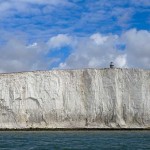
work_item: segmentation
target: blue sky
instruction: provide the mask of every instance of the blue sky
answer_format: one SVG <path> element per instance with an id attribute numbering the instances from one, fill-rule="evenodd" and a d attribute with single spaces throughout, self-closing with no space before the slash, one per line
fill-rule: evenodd
<path id="1" fill-rule="evenodd" d="M 0 62 L 5 62 L 0 65 L 0 71 L 3 72 L 17 71 L 32 70 L 41 70 L 57 68 L 63 69 L 68 68 L 102 67 L 107 67 L 110 61 L 114 61 L 118 67 L 131 67 L 150 68 L 150 46 L 148 41 L 150 41 L 150 1 L 148 0 L 91 0 L 16 0 L 0 0 L 0 31 L 1 35 L 0 40 L 0 49 L 2 56 L 0 56 Z M 137 56 L 139 61 L 137 63 Z"/>

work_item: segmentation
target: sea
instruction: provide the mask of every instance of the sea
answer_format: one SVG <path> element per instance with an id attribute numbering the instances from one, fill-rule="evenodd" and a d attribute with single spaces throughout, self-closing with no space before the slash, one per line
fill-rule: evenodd
<path id="1" fill-rule="evenodd" d="M 0 131 L 0 150 L 150 150 L 150 131 Z"/>

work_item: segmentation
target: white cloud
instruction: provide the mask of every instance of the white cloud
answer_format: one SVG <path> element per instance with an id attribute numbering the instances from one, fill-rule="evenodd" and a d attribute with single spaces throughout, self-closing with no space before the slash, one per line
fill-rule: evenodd
<path id="1" fill-rule="evenodd" d="M 150 32 L 145 30 L 136 31 L 138 30 L 135 29 L 133 29 L 126 32 L 122 35 L 121 40 L 125 42 L 123 43 L 126 43 L 126 47 L 127 59 L 128 62 L 131 67 L 135 67 L 150 68 L 150 37 Z"/>
<path id="2" fill-rule="evenodd" d="M 132 4 L 140 6 L 150 6 L 150 1 L 148 0 L 131 0 Z"/>
<path id="3" fill-rule="evenodd" d="M 55 8 L 53 7 L 60 6 L 58 7 L 65 6 L 69 6 L 70 2 L 69 4 L 68 0 L 6 0 L 8 1 L 4 0 L 1 0 L 0 3 L 0 13 L 1 11 L 0 17 L 12 16 L 13 15 L 18 13 L 22 13 L 23 11 L 23 13 L 32 14 L 32 15 L 34 14 L 38 15 L 37 14 L 42 11 L 42 9 L 38 7 L 33 6 L 33 4 L 37 6 L 40 5 L 45 5 L 44 9 L 43 7 L 43 12 L 45 8 L 48 8 L 49 10 L 49 12 Z"/>
<path id="4" fill-rule="evenodd" d="M 36 42 L 34 43 L 33 43 L 27 46 L 27 48 L 30 48 L 37 47 L 38 44 Z"/>
<path id="5" fill-rule="evenodd" d="M 136 31 L 138 30 L 134 29 L 127 31 L 119 36 L 115 35 L 111 35 L 103 36 L 102 35 L 97 33 L 92 35 L 88 38 L 84 38 L 79 40 L 77 44 L 74 48 L 74 52 L 67 58 L 65 62 L 60 64 L 59 68 L 82 68 L 87 67 L 85 68 L 92 67 L 109 67 L 109 63 L 112 61 L 115 63 L 116 67 L 135 67 L 146 68 L 150 68 L 150 32 L 145 30 Z M 117 49 L 117 44 L 119 43 L 125 43 L 125 49 L 123 50 Z M 107 37 L 108 38 L 103 38 L 103 37 Z"/>
<path id="6" fill-rule="evenodd" d="M 74 47 L 74 49 L 73 53 L 69 56 L 64 64 L 60 63 L 60 68 L 75 68 L 94 67 L 107 67 L 111 61 L 115 60 L 117 53 L 115 48 L 115 44 L 117 41 L 117 35 L 101 36 L 103 35 L 96 33 L 98 34 L 94 34 L 89 37 L 85 38 L 79 38 L 77 43 Z M 119 54 L 122 52 L 118 53 Z M 106 37 L 108 38 L 105 38 Z"/>
<path id="7" fill-rule="evenodd" d="M 4 0 L 1 0 L 0 3 L 0 4 L 7 3 L 14 4 L 12 3 L 17 3 L 17 2 L 21 4 L 21 3 L 23 4 L 27 3 L 26 4 L 28 3 L 29 4 L 43 4 L 56 5 L 68 3 L 68 1 L 66 0 L 18 0 L 20 1 L 16 0 L 6 0 L 8 1 Z"/>
<path id="8" fill-rule="evenodd" d="M 59 62 L 61 58 L 56 57 L 54 56 L 49 57 L 48 54 L 52 51 L 57 48 L 61 48 L 64 46 L 69 45 L 73 43 L 72 38 L 72 37 L 65 34 L 59 34 L 55 36 L 51 37 L 49 41 L 42 42 L 38 41 L 32 43 L 28 43 L 25 37 L 25 35 L 21 34 L 22 35 L 18 37 L 11 34 L 7 34 L 5 31 L 4 38 L 4 43 L 0 45 L 0 53 L 1 51 L 0 60 L 0 72 L 11 72 L 22 71 L 41 70 L 45 70 L 51 67 L 52 64 L 55 63 Z"/>
<path id="9" fill-rule="evenodd" d="M 20 0 L 20 2 L 28 3 L 37 4 L 55 4 L 53 5 L 60 3 L 62 1 L 60 0 Z M 15 0 L 10 0 L 13 1 L 17 1 Z"/>
<path id="10" fill-rule="evenodd" d="M 103 44 L 107 39 L 109 37 L 105 36 L 100 35 L 102 34 L 97 33 L 95 34 L 93 34 L 90 38 L 95 41 L 96 44 L 99 45 Z"/>
<path id="11" fill-rule="evenodd" d="M 150 69 L 150 32 L 145 30 L 141 30 L 137 31 L 136 29 L 132 29 L 125 32 L 120 36 L 116 35 L 103 35 L 99 33 L 94 34 L 88 37 L 75 37 L 69 36 L 65 34 L 59 34 L 50 38 L 48 42 L 34 42 L 30 44 L 25 40 L 21 40 L 21 38 L 17 39 L 12 36 L 8 36 L 7 42 L 5 36 L 5 43 L 1 44 L 0 49 L 1 54 L 0 57 L 0 72 L 9 72 L 29 70 L 44 70 L 49 68 L 54 63 L 60 63 L 58 67 L 62 69 L 75 68 L 88 68 L 95 67 L 93 68 L 109 67 L 109 62 L 113 61 L 116 67 L 133 67 L 146 68 Z M 57 48 L 61 48 L 67 45 L 71 46 L 72 50 L 70 55 L 64 60 L 64 62 L 60 61 L 62 57 L 58 58 L 54 55 L 53 57 L 49 58 L 47 54 L 49 54 Z M 118 43 L 126 45 L 123 50 L 118 48 Z M 61 52 L 63 53 L 63 49 Z"/>
<path id="12" fill-rule="evenodd" d="M 125 53 L 124 55 L 120 55 L 116 57 L 115 61 L 114 61 L 116 66 L 121 67 L 127 67 L 127 55 Z"/>
<path id="13" fill-rule="evenodd" d="M 0 50 L 1 53 L 0 58 L 0 71 L 3 72 L 11 72 L 22 71 L 39 70 L 43 70 L 48 69 L 52 62 L 57 61 L 55 57 L 51 59 L 46 58 L 45 53 L 47 50 L 46 46 L 43 46 L 46 44 L 40 43 L 34 43 L 29 45 L 26 41 L 26 40 L 17 39 L 18 38 L 11 38 L 7 40 L 5 44 L 1 45 Z"/>
<path id="14" fill-rule="evenodd" d="M 64 46 L 66 46 L 72 44 L 73 41 L 72 41 L 71 37 L 65 34 L 59 34 L 59 35 L 52 37 L 51 37 L 47 43 L 50 49 L 60 48 Z"/>
<path id="15" fill-rule="evenodd" d="M 6 2 L 2 2 L 4 3 L 0 3 L 0 12 L 4 12 L 9 9 L 11 8 L 11 7 L 10 3 Z"/>

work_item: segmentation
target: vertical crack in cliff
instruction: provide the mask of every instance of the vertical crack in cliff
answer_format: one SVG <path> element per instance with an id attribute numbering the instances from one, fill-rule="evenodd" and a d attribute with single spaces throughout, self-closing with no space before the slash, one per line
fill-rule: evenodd
<path id="1" fill-rule="evenodd" d="M 94 118 L 93 117 L 93 116 L 95 112 L 93 112 L 94 110 L 93 106 L 94 98 L 92 86 L 92 80 L 91 75 L 88 70 L 85 70 L 83 71 L 82 84 L 83 82 L 82 86 L 83 84 L 84 95 L 85 97 L 83 99 L 86 112 L 85 125 L 88 126 L 88 124 L 92 122 Z"/>

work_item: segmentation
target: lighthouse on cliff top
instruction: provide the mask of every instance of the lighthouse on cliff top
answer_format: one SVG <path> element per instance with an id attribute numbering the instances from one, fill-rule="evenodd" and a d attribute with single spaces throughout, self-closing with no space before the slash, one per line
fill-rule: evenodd
<path id="1" fill-rule="evenodd" d="M 110 68 L 113 69 L 114 67 L 114 63 L 112 62 L 110 62 Z"/>

